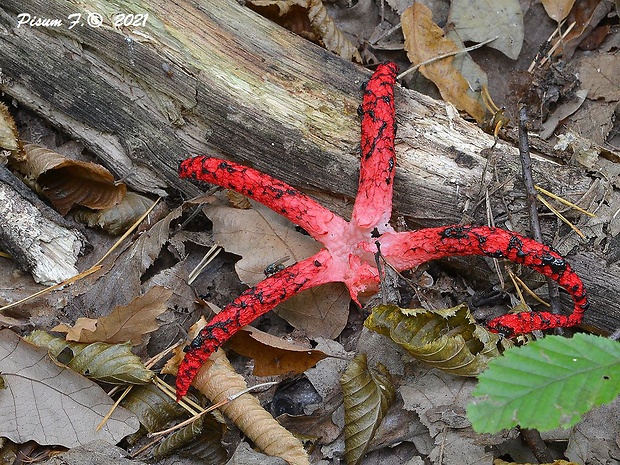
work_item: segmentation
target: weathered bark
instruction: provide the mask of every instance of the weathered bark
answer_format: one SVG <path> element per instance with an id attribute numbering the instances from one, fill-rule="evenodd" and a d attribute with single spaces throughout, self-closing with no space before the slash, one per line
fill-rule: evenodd
<path id="1" fill-rule="evenodd" d="M 231 0 L 152 2 L 137 0 L 132 2 L 92 0 L 87 3 L 68 1 L 4 0 L 0 12 L 0 89 L 83 142 L 103 163 L 136 190 L 161 194 L 170 186 L 191 194 L 197 192 L 195 186 L 177 179 L 177 162 L 193 153 L 228 157 L 251 165 L 299 187 L 354 198 L 357 186 L 359 131 L 357 108 L 361 99 L 360 87 L 370 73 L 336 57 L 273 24 Z M 484 193 L 489 186 L 493 214 L 508 220 L 518 229 L 527 229 L 518 211 L 523 207 L 518 150 L 502 143 L 492 149 L 494 139 L 463 120 L 450 106 L 401 88 L 396 93 L 399 129 L 398 168 L 395 184 L 395 211 L 417 226 L 434 226 L 466 220 L 485 224 Z M 594 326 L 609 330 L 620 326 L 620 297 L 615 288 L 620 279 L 620 268 L 616 262 L 607 263 L 605 253 L 583 244 L 571 244 L 561 252 L 577 254 L 572 260 L 582 275 L 594 302 L 587 321 Z M 584 170 L 538 158 L 534 164 L 534 181 L 555 192 L 586 192 L 593 182 Z M 40 18 L 62 19 L 64 24 L 57 27 L 18 27 L 18 14 L 26 11 Z M 110 26 L 118 13 L 149 14 L 144 25 L 115 28 Z M 87 25 L 88 11 L 102 14 L 103 26 L 97 28 Z M 82 12 L 84 25 L 69 29 L 69 15 Z M 558 223 L 551 219 L 542 224 L 551 243 Z M 609 184 L 606 201 L 617 202 L 618 193 Z"/>
<path id="2" fill-rule="evenodd" d="M 19 192 L 21 181 L 13 177 L 4 166 L 0 166 L 0 244 L 23 269 L 31 273 L 36 282 L 46 284 L 57 284 L 78 274 L 76 264 L 79 256 L 86 244 L 86 239 L 80 232 L 66 225 L 64 219 L 54 211 L 47 211 L 47 207 L 40 201 L 32 200 L 27 193 Z"/>

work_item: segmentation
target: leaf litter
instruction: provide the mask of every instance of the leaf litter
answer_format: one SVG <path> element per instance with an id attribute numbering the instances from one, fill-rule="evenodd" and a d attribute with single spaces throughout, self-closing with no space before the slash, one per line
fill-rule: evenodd
<path id="1" fill-rule="evenodd" d="M 433 446 L 429 449 L 428 441 L 424 447 L 424 441 L 416 442 L 417 453 L 426 454 L 432 453 L 431 460 L 436 463 L 471 463 L 478 457 L 489 458 L 480 447 L 475 446 L 475 440 L 462 416 L 463 398 L 466 398 L 470 383 L 461 379 L 448 377 L 437 372 L 428 370 L 414 363 L 408 363 L 405 374 L 397 375 L 400 397 L 405 403 L 405 411 L 419 416 L 422 425 L 433 440 Z M 146 272 L 162 254 L 178 252 L 178 247 L 170 247 L 173 241 L 169 238 L 169 224 L 159 224 L 161 234 L 156 237 L 149 235 L 143 240 L 140 248 L 133 246 L 128 255 L 119 254 L 116 258 L 118 264 L 126 263 L 130 285 L 130 292 L 125 293 L 123 298 L 116 299 L 116 305 L 128 305 L 133 297 L 139 294 L 142 279 Z M 595 434 L 603 434 L 604 432 L 595 433 L 589 430 L 586 434 L 577 426 L 574 432 L 568 452 L 574 460 L 587 460 L 588 456 L 579 452 L 579 443 L 593 444 L 596 448 L 599 443 L 591 437 Z M 506 445 L 505 438 L 490 438 L 487 444 L 499 447 L 503 452 L 518 456 L 517 447 L 513 444 Z M 588 24 L 596 22 L 596 7 L 585 13 L 584 27 L 577 29 L 571 37 L 573 41 L 582 34 Z M 605 61 L 610 59 L 606 57 L 593 57 L 591 63 L 585 63 L 589 68 L 596 70 L 598 65 L 602 63 L 602 69 L 606 69 Z M 597 94 L 593 93 L 588 98 L 589 100 L 610 98 L 613 94 L 603 89 Z M 183 270 L 179 267 L 175 276 L 161 277 L 164 281 L 170 279 L 177 283 L 182 282 Z M 360 342 L 350 338 L 348 349 L 354 351 L 364 339 L 360 337 Z M 105 301 L 105 297 L 114 295 L 114 287 L 108 287 L 101 301 Z M 612 134 L 613 127 L 601 126 L 606 129 L 602 140 L 606 139 L 607 133 Z M 333 362 L 334 358 L 321 360 L 317 367 Z M 589 415 L 595 418 L 590 424 L 597 427 L 597 411 Z M 106 314 L 112 308 L 111 304 L 107 309 L 102 307 L 96 311 Z M 141 263 L 137 268 L 133 262 L 137 257 L 141 259 Z M 190 289 L 183 293 L 187 305 L 187 296 L 192 294 Z M 597 74 L 592 73 L 593 86 L 595 89 Z M 556 20 L 565 13 L 561 12 L 551 16 Z M 462 456 L 455 453 L 458 448 L 462 448 Z M 606 124 L 611 118 L 612 112 L 605 113 L 610 117 L 605 120 Z M 491 79 L 494 85 L 498 86 L 498 79 Z M 599 456 L 604 456 L 604 449 L 596 449 L 601 451 Z M 93 298 L 88 301 L 94 304 L 98 300 Z M 587 84 L 591 78 L 585 73 Z M 618 411 L 613 409 L 610 418 L 614 418 L 614 412 Z M 407 355 L 401 354 L 398 356 L 407 359 Z M 541 42 L 532 41 L 537 47 Z M 117 277 L 125 277 L 124 273 L 120 273 Z M 265 258 L 264 263 L 273 263 Z M 566 10 L 565 4 L 558 6 Z M 534 459 L 523 457 L 523 461 Z M 547 9 L 550 2 L 544 2 Z M 240 454 L 244 449 L 240 446 L 239 450 Z M 97 292 L 92 291 L 92 295 L 96 296 Z M 509 435 L 514 437 L 514 430 Z M 554 2 L 558 4 L 571 2 Z M 522 51 L 521 56 L 528 55 Z M 609 217 L 614 213 L 612 208 Z M 374 456 L 370 453 L 369 460 Z M 582 108 L 587 110 L 587 104 Z M 507 70 L 501 69 L 502 74 Z M 204 238 L 206 234 L 199 234 Z M 461 34 L 460 39 L 465 40 Z M 206 285 L 207 290 L 211 284 Z M 169 249 L 164 249 L 167 244 Z M 505 83 L 510 79 L 504 79 Z M 596 109 L 596 105 L 590 108 Z"/>

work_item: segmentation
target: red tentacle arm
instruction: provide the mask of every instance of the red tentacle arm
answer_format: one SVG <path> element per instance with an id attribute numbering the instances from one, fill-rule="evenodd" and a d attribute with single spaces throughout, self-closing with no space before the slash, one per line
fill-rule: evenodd
<path id="1" fill-rule="evenodd" d="M 491 330 L 508 335 L 527 333 L 535 329 L 542 330 L 557 327 L 569 327 L 580 323 L 588 306 L 588 302 L 584 286 L 581 280 L 561 256 L 551 248 L 534 240 L 506 230 L 482 226 L 470 226 L 455 225 L 444 227 L 423 229 L 414 232 L 386 233 L 380 238 L 381 250 L 390 264 L 399 270 L 409 269 L 429 260 L 450 256 L 484 255 L 496 258 L 504 258 L 528 267 L 554 280 L 570 294 L 574 301 L 574 310 L 569 316 L 552 314 L 548 312 L 528 312 L 504 315 L 489 322 L 488 326 Z"/>
<path id="2" fill-rule="evenodd" d="M 182 161 L 179 168 L 179 174 L 181 178 L 193 178 L 234 190 L 263 204 L 282 215 L 305 230 L 315 239 L 321 241 L 332 232 L 342 230 L 347 222 L 302 192 L 283 182 L 251 168 L 229 161 L 211 157 L 199 156 Z"/>
<path id="3" fill-rule="evenodd" d="M 231 337 L 242 327 L 249 324 L 260 316 L 268 312 L 280 303 L 302 291 L 328 282 L 332 282 L 330 270 L 332 259 L 328 251 L 322 250 L 313 256 L 284 269 L 247 290 L 215 316 L 200 332 L 186 349 L 186 354 L 178 370 L 176 381 L 177 401 L 186 394 L 196 374 L 204 363 L 216 349 Z"/>
<path id="4" fill-rule="evenodd" d="M 352 217 L 352 222 L 362 228 L 377 227 L 380 233 L 391 229 L 388 224 L 392 209 L 393 182 L 396 165 L 394 142 L 396 129 L 394 99 L 394 87 L 397 71 L 397 67 L 395 63 L 380 64 L 371 78 L 365 86 L 362 106 L 361 159 L 358 195 L 355 201 Z"/>

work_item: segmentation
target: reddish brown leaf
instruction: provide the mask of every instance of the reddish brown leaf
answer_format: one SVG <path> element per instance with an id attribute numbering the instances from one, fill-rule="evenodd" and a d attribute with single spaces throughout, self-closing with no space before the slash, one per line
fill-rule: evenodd
<path id="1" fill-rule="evenodd" d="M 324 352 L 303 347 L 248 326 L 240 330 L 226 345 L 238 353 L 253 358 L 255 362 L 253 372 L 257 376 L 267 376 L 297 373 L 302 373 L 327 356 Z"/>

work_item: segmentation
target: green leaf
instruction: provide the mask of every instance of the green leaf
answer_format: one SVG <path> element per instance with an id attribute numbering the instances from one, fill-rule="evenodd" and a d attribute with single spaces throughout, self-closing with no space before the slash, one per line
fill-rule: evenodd
<path id="1" fill-rule="evenodd" d="M 550 336 L 520 348 L 511 348 L 504 353 L 504 357 L 493 360 L 486 371 L 479 376 L 479 383 L 472 395 L 480 399 L 468 405 L 468 416 L 475 431 L 492 433 L 517 426 L 545 431 L 560 427 L 567 428 L 577 423 L 582 415 L 596 406 L 612 401 L 620 392 L 620 344 L 613 340 L 591 335 L 577 334 L 572 338 Z"/>
<path id="2" fill-rule="evenodd" d="M 356 465 L 366 451 L 370 441 L 384 416 L 395 399 L 395 389 L 387 371 L 383 365 L 378 364 L 377 370 L 369 370 L 366 354 L 362 353 L 358 355 L 350 362 L 341 378 L 341 384 L 344 396 L 345 418 L 345 457 L 348 465 Z"/>
<path id="3" fill-rule="evenodd" d="M 408 351 L 412 356 L 448 373 L 463 376 L 476 376 L 484 370 L 490 360 L 499 356 L 498 344 L 499 336 L 476 324 L 465 303 L 452 308 L 435 310 L 417 309 L 404 309 L 391 305 L 378 305 L 364 323 L 367 328 L 389 337 Z"/>

